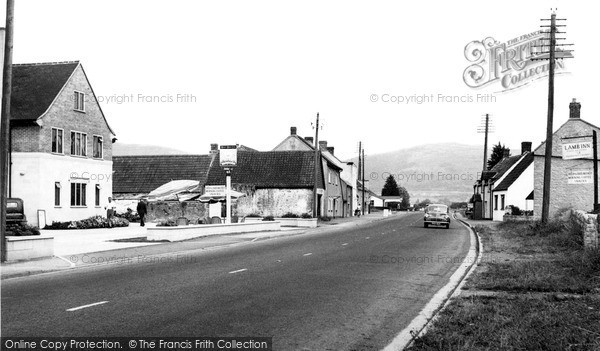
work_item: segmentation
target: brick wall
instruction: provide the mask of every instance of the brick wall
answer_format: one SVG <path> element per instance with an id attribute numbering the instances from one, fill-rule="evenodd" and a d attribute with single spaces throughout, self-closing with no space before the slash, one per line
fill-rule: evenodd
<path id="1" fill-rule="evenodd" d="M 71 142 L 70 137 L 71 131 L 77 131 L 87 133 L 87 158 L 92 158 L 93 135 L 98 135 L 103 137 L 103 160 L 112 160 L 112 139 L 110 131 L 102 115 L 99 105 L 95 100 L 90 86 L 81 66 L 78 66 L 70 80 L 66 85 L 50 108 L 41 120 L 42 126 L 39 132 L 39 146 L 37 151 L 51 153 L 51 134 L 52 127 L 56 128 L 60 128 L 64 130 L 64 138 L 63 147 L 65 155 L 71 155 Z M 85 93 L 85 112 L 79 112 L 74 110 L 74 91 L 79 91 Z"/>
<path id="2" fill-rule="evenodd" d="M 12 126 L 11 131 L 11 142 L 12 152 L 37 152 L 39 149 L 39 137 L 40 127 L 36 125 L 30 125 L 26 126 Z"/>
<path id="3" fill-rule="evenodd" d="M 583 211 L 575 210 L 571 212 L 570 220 L 572 224 L 582 233 L 584 241 L 584 245 L 586 249 L 597 249 L 599 246 L 598 229 L 598 215 L 594 214 L 588 214 Z"/>

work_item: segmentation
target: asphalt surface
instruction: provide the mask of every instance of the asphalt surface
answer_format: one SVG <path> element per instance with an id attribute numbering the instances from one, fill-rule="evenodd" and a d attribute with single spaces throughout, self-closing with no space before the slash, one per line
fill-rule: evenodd
<path id="1" fill-rule="evenodd" d="M 437 291 L 444 286 L 469 250 L 469 233 L 459 222 L 453 221 L 449 230 L 438 228 L 423 229 L 421 213 L 411 213 L 355 227 L 317 231 L 313 233 L 260 241 L 235 242 L 208 250 L 180 250 L 182 246 L 172 246 L 173 253 L 157 253 L 157 246 L 136 248 L 137 254 L 81 269 L 3 280 L 1 291 L 1 332 L 4 337 L 30 336 L 131 336 L 197 336 L 268 336 L 273 337 L 274 350 L 378 350 L 384 347 L 410 322 Z"/>

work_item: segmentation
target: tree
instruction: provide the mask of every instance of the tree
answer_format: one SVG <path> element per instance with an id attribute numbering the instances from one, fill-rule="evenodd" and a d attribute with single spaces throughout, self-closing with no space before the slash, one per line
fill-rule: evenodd
<path id="1" fill-rule="evenodd" d="M 428 205 L 432 203 L 431 200 L 427 199 L 424 200 L 420 202 L 417 202 L 415 205 L 415 210 L 419 210 L 419 209 L 427 207 Z"/>
<path id="2" fill-rule="evenodd" d="M 397 183 L 393 175 L 389 175 L 387 178 L 381 193 L 382 196 L 399 196 L 400 194 Z"/>
<path id="3" fill-rule="evenodd" d="M 410 209 L 410 196 L 407 190 L 403 187 L 399 187 L 399 195 L 402 196 L 402 200 L 400 204 L 400 210 L 407 210 L 409 207 Z"/>
<path id="4" fill-rule="evenodd" d="M 487 162 L 487 168 L 488 170 L 492 169 L 495 165 L 503 159 L 505 151 L 506 151 L 508 156 L 510 156 L 510 149 L 506 147 L 499 142 L 498 143 L 498 144 L 493 146 L 492 154 Z"/>

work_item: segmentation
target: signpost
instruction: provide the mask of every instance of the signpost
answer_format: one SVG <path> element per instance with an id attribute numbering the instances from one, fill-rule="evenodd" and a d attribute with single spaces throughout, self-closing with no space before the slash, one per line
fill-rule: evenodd
<path id="1" fill-rule="evenodd" d="M 219 155 L 221 168 L 222 166 L 226 172 L 226 190 L 225 188 L 226 196 L 226 218 L 225 223 L 230 225 L 231 221 L 231 168 L 237 166 L 237 145 L 221 145 Z"/>

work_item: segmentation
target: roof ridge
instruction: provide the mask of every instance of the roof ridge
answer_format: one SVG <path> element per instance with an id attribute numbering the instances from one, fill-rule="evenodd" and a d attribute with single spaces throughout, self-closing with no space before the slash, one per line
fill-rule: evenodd
<path id="1" fill-rule="evenodd" d="M 14 66 L 30 66 L 49 65 L 69 64 L 81 63 L 80 62 L 79 60 L 75 60 L 73 61 L 62 61 L 44 62 L 24 63 L 18 63 L 12 65 Z"/>

